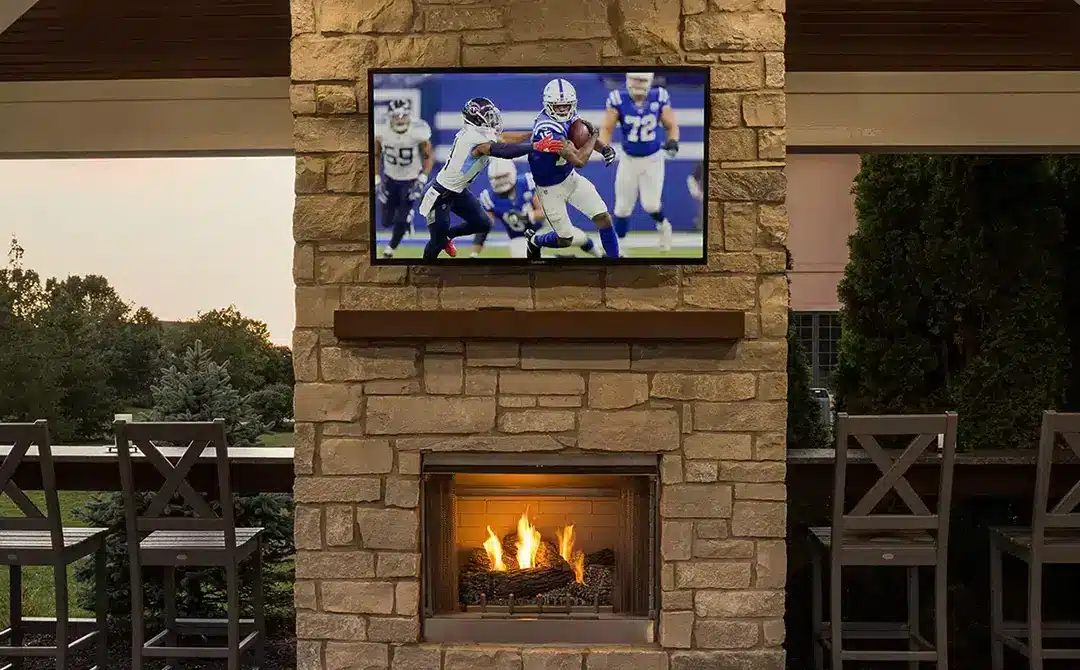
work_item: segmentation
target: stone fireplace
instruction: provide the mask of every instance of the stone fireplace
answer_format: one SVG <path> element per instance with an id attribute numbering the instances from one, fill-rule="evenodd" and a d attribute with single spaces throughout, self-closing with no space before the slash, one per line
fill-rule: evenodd
<path id="1" fill-rule="evenodd" d="M 659 456 L 650 455 L 586 454 L 450 454 L 422 455 L 422 636 L 428 641 L 507 643 L 653 643 L 659 608 Z"/>
<path id="2" fill-rule="evenodd" d="M 294 274 L 296 282 L 296 587 L 298 666 L 301 670 L 547 670 L 777 670 L 784 667 L 786 335 L 783 2 L 684 1 L 680 5 L 654 0 L 525 1 L 293 0 L 292 102 L 297 153 Z M 711 63 L 708 265 L 683 268 L 425 269 L 369 266 L 366 66 L 637 65 Z M 437 313 L 449 322 L 489 306 L 555 314 L 567 324 L 564 335 L 490 337 L 358 335 L 340 329 L 341 315 L 374 311 Z M 627 312 L 644 319 L 690 311 L 738 311 L 746 323 L 739 339 L 641 341 L 629 336 L 574 342 L 577 310 Z M 522 516 L 544 545 L 528 569 L 516 564 Z M 477 550 L 494 535 L 508 569 L 485 571 Z M 564 558 L 560 540 L 573 525 L 574 545 Z M 576 552 L 583 554 L 583 581 L 575 573 Z"/>

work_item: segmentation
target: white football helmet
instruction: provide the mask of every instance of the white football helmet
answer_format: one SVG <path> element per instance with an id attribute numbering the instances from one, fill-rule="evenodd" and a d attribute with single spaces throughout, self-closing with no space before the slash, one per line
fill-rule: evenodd
<path id="1" fill-rule="evenodd" d="M 564 79 L 554 79 L 547 84 L 543 91 L 543 109 L 554 121 L 565 122 L 573 118 L 576 113 L 578 101 L 575 88 L 570 82 Z"/>
<path id="2" fill-rule="evenodd" d="M 515 187 L 517 178 L 517 168 L 512 160 L 499 158 L 492 158 L 489 163 L 487 174 L 493 190 L 500 195 L 510 191 Z"/>
<path id="3" fill-rule="evenodd" d="M 654 78 L 654 74 L 650 72 L 632 72 L 626 74 L 626 85 L 627 89 L 633 97 L 643 97 L 647 95 L 651 89 Z"/>

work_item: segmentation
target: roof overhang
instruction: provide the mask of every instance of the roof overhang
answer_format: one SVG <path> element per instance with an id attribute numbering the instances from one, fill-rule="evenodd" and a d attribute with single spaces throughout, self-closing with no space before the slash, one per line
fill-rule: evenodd
<path id="1" fill-rule="evenodd" d="M 292 119 L 289 102 L 289 82 L 288 78 L 253 78 L 40 82 L 0 82 L 0 127 L 18 130 L 0 134 L 0 157 L 26 157 L 172 155 L 219 153 L 234 154 L 292 153 Z"/>
<path id="2" fill-rule="evenodd" d="M 1050 72 L 854 73 L 789 73 L 787 77 L 787 136 L 791 152 L 935 151 L 964 152 L 1080 152 L 1080 71 Z M 292 153 L 293 145 L 288 78 L 227 79 L 206 79 L 0 83 L 0 127 L 19 128 L 19 132 L 0 134 L 0 157 L 29 157 Z"/>

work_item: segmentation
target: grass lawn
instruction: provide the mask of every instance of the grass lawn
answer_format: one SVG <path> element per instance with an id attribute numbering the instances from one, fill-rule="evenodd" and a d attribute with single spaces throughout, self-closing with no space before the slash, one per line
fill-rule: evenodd
<path id="1" fill-rule="evenodd" d="M 272 447 L 292 447 L 294 444 L 294 434 L 291 430 L 287 432 L 280 432 L 265 434 L 261 436 L 260 441 L 261 446 Z"/>
<path id="2" fill-rule="evenodd" d="M 22 581 L 23 601 L 23 615 L 29 617 L 51 617 L 55 615 L 55 600 L 53 584 L 53 570 L 49 567 L 23 567 Z M 93 494 L 89 492 L 59 492 L 59 499 L 64 527 L 79 527 L 87 525 L 71 515 L 74 510 L 84 505 Z M 9 571 L 0 569 L 0 627 L 6 628 L 9 624 L 10 604 L 7 596 L 9 585 Z M 68 567 L 69 601 L 70 605 L 69 614 L 74 617 L 89 617 L 93 615 L 76 606 L 76 594 L 79 588 L 74 581 L 74 563 Z M 0 501 L 0 516 L 22 517 L 22 513 L 7 496 L 1 496 Z M 44 494 L 40 492 L 27 492 L 28 497 L 43 511 L 45 510 Z"/>

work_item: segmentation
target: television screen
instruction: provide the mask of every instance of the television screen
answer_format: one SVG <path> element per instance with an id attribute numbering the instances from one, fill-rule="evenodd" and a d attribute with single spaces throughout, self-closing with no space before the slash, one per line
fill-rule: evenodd
<path id="1" fill-rule="evenodd" d="M 372 209 L 372 262 L 376 264 L 588 264 L 704 264 L 707 232 L 705 148 L 708 141 L 708 68 L 679 66 L 644 72 L 623 68 L 535 69 L 372 69 L 369 74 Z"/>

